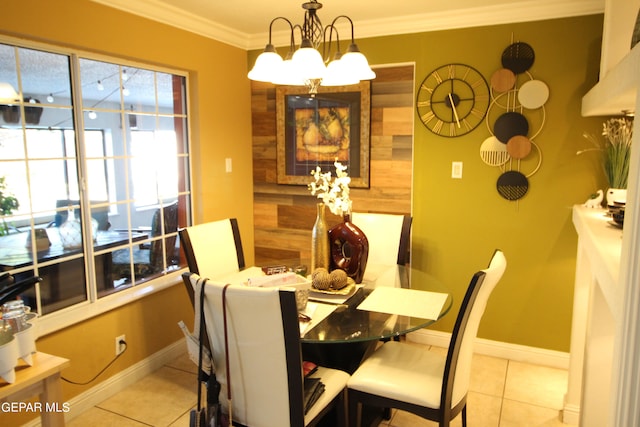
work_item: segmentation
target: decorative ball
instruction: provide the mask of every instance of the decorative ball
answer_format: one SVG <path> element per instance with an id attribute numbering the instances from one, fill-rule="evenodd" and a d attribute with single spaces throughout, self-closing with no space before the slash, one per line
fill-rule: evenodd
<path id="1" fill-rule="evenodd" d="M 344 288 L 347 284 L 347 274 L 344 270 L 340 269 L 336 269 L 331 272 L 329 276 L 330 278 L 331 288 L 338 290 Z"/>
<path id="2" fill-rule="evenodd" d="M 322 290 L 326 290 L 330 288 L 331 284 L 330 276 L 328 270 L 325 268 L 320 267 L 315 269 L 312 274 L 312 286 L 317 289 Z"/>

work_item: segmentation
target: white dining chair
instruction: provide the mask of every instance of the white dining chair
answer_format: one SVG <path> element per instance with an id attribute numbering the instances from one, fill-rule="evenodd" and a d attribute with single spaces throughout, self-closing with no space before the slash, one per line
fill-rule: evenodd
<path id="1" fill-rule="evenodd" d="M 385 408 L 394 408 L 410 412 L 437 423 L 442 427 L 449 426 L 452 419 L 462 412 L 462 425 L 466 427 L 466 408 L 474 343 L 480 322 L 490 295 L 506 269 L 506 260 L 502 251 L 496 250 L 488 268 L 477 272 L 473 275 L 461 305 L 453 330 L 450 343 L 446 355 L 404 342 L 389 341 L 380 347 L 354 372 L 348 384 L 348 393 L 350 426 L 360 426 L 360 417 L 362 404 Z"/>
<path id="2" fill-rule="evenodd" d="M 238 225 L 237 218 L 228 218 L 226 219 L 191 226 L 179 230 L 181 246 L 186 258 L 190 272 L 213 278 L 222 277 L 242 270 L 245 266 L 243 250 Z"/>
<path id="3" fill-rule="evenodd" d="M 410 215 L 405 215 L 353 212 L 351 216 L 351 222 L 363 231 L 367 238 L 369 245 L 368 264 L 383 265 L 406 265 L 409 261 L 409 256 L 410 234 L 412 219 Z"/>
<path id="4" fill-rule="evenodd" d="M 314 426 L 335 408 L 335 418 L 329 425 L 346 426 L 346 386 L 349 376 L 346 372 L 319 366 L 311 377 L 320 379 L 324 386 L 324 392 L 305 414 L 304 405 L 304 384 L 298 315 L 294 290 L 274 287 L 251 287 L 240 285 L 229 285 L 223 300 L 225 284 L 209 280 L 205 284 L 204 310 L 205 326 L 210 344 L 216 376 L 221 386 L 219 397 L 224 413 L 228 414 L 230 404 L 233 421 L 249 427 L 291 427 Z M 200 276 L 192 273 L 184 273 L 185 282 L 195 289 Z M 227 390 L 227 365 L 230 379 L 231 400 L 229 404 Z"/>

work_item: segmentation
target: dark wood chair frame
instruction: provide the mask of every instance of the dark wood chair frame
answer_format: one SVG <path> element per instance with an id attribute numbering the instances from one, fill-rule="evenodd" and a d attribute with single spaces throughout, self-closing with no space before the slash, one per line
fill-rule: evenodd
<path id="1" fill-rule="evenodd" d="M 412 221 L 412 217 L 408 215 L 404 215 L 399 246 L 397 264 L 400 265 L 405 265 L 409 263 L 410 257 L 410 236 Z"/>

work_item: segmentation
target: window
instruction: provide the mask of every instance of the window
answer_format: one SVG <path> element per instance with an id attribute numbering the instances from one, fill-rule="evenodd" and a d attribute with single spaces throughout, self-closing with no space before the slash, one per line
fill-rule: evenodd
<path id="1" fill-rule="evenodd" d="M 177 147 L 175 132 L 168 130 L 158 131 L 131 131 L 131 150 L 132 154 L 131 167 L 133 179 L 133 195 L 137 205 L 141 207 L 156 204 L 155 193 L 171 195 L 177 193 L 178 175 L 177 164 L 174 160 Z"/>
<path id="2" fill-rule="evenodd" d="M 43 280 L 21 296 L 32 309 L 52 318 L 63 313 L 86 310 L 96 312 L 95 306 L 113 306 L 114 294 L 127 295 L 160 282 L 187 264 L 180 257 L 177 229 L 190 224 L 190 193 L 186 98 L 186 77 L 178 72 L 93 57 L 79 52 L 63 51 L 47 46 L 21 46 L 14 41 L 0 40 L 0 82 L 10 84 L 20 95 L 17 99 L 0 101 L 0 197 L 15 197 L 20 206 L 0 212 L 0 269 L 21 278 L 37 275 Z"/>

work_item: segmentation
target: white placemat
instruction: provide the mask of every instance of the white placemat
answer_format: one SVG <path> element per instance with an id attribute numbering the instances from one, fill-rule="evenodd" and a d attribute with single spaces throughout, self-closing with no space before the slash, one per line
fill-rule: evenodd
<path id="1" fill-rule="evenodd" d="M 357 307 L 361 310 L 372 311 L 435 320 L 437 319 L 448 296 L 446 293 L 440 293 L 403 288 L 383 287 L 378 287 Z"/>

